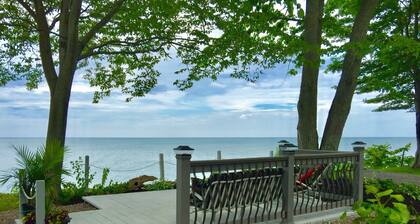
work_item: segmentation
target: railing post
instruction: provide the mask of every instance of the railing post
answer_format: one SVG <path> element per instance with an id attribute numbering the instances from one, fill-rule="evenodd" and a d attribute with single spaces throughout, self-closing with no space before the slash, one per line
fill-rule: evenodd
<path id="1" fill-rule="evenodd" d="M 160 180 L 163 181 L 164 181 L 165 177 L 164 168 L 164 155 L 165 154 L 161 153 L 159 155 L 159 159 L 160 175 Z"/>
<path id="2" fill-rule="evenodd" d="M 217 160 L 221 160 L 222 158 L 222 154 L 221 150 L 218 150 L 217 153 Z"/>
<path id="3" fill-rule="evenodd" d="M 85 182 L 84 184 L 85 190 L 87 190 L 89 186 L 88 187 L 89 183 L 90 169 L 90 160 L 88 155 L 85 155 L 84 168 L 84 177 Z"/>
<path id="4" fill-rule="evenodd" d="M 23 216 L 23 206 L 21 205 L 28 203 L 28 201 L 24 194 L 22 190 L 22 183 L 19 181 L 19 218 L 22 218 Z M 22 178 L 24 178 L 25 172 L 23 169 L 20 169 L 19 172 L 19 180 Z"/>
<path id="5" fill-rule="evenodd" d="M 173 150 L 176 152 L 176 224 L 189 224 L 190 220 L 190 213 L 189 209 L 190 205 L 190 169 L 191 155 L 194 149 L 193 149 L 188 146 L 179 146 Z"/>
<path id="6" fill-rule="evenodd" d="M 295 151 L 282 151 L 283 155 L 287 157 L 287 166 L 284 173 L 283 190 L 283 203 L 284 209 L 286 212 L 286 219 L 282 221 L 284 222 L 282 223 L 293 223 L 293 219 L 294 213 L 293 211 L 294 207 L 294 199 L 293 199 L 295 180 L 294 173 L 295 155 Z"/>
<path id="7" fill-rule="evenodd" d="M 354 200 L 357 201 L 363 201 L 363 189 L 364 165 L 364 152 L 366 145 L 367 144 L 361 141 L 357 141 L 353 143 L 352 142 L 353 150 L 358 153 L 358 159 L 357 159 L 355 172 L 353 188 L 355 190 L 354 195 Z"/>
<path id="8" fill-rule="evenodd" d="M 46 212 L 45 195 L 45 181 L 43 180 L 37 180 L 35 184 L 35 191 L 36 197 L 35 195 L 36 204 L 35 208 L 36 224 L 43 224 L 45 221 Z"/>

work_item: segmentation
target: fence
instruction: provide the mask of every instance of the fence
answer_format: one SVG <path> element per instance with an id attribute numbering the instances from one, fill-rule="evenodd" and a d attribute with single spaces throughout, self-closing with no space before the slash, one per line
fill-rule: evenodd
<path id="1" fill-rule="evenodd" d="M 19 218 L 22 218 L 25 212 L 24 205 L 27 205 L 29 200 L 31 200 L 35 199 L 35 212 L 36 222 L 34 223 L 41 223 L 43 224 L 46 216 L 46 206 L 45 199 L 46 201 L 45 186 L 45 181 L 43 180 L 36 180 L 35 185 L 35 190 L 34 195 L 30 196 L 28 196 L 25 190 L 24 188 L 23 190 L 22 184 L 19 184 L 20 188 L 19 189 Z M 24 170 L 20 170 L 21 174 L 23 174 Z"/>
<path id="2" fill-rule="evenodd" d="M 158 166 L 159 174 L 159 180 L 164 180 L 166 179 L 165 172 L 166 165 L 172 166 L 176 166 L 176 164 L 168 161 L 165 161 L 165 157 L 164 153 L 159 153 L 159 155 L 157 161 L 141 167 L 135 167 L 124 169 L 110 169 L 110 171 L 115 172 L 125 172 L 138 171 L 142 171 L 148 168 L 159 165 Z M 90 157 L 89 155 L 85 155 L 84 161 L 83 166 L 84 164 L 84 176 L 86 180 L 88 179 L 91 172 L 91 168 L 101 169 L 108 168 L 109 167 L 104 167 L 94 164 L 93 165 L 90 161 Z M 218 161 L 222 159 L 222 151 L 218 150 L 215 157 Z M 270 150 L 269 155 L 270 157 L 274 156 L 274 152 Z M 86 188 L 88 187 L 87 185 Z"/>
<path id="3" fill-rule="evenodd" d="M 364 145 L 354 144 L 354 152 L 321 152 L 312 150 L 284 151 L 280 157 L 271 157 L 236 159 L 191 161 L 191 154 L 193 150 L 187 146 L 181 146 L 175 150 L 177 162 L 176 224 L 197 223 L 254 223 L 272 220 L 281 220 L 287 223 L 292 223 L 294 216 L 319 211 L 351 205 L 356 201 L 362 200 L 363 192 L 363 153 Z"/>

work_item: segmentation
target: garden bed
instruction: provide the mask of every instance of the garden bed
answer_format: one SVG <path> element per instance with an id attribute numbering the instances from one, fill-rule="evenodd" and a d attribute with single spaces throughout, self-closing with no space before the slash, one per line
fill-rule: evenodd
<path id="1" fill-rule="evenodd" d="M 84 211 L 95 210 L 96 208 L 87 203 L 76 203 L 78 204 L 66 205 L 61 205 L 56 208 L 68 211 L 69 213 L 74 212 Z M 9 210 L 0 212 L 0 224 L 15 224 L 15 221 L 18 217 L 18 209 L 11 209 L 13 210 Z"/>

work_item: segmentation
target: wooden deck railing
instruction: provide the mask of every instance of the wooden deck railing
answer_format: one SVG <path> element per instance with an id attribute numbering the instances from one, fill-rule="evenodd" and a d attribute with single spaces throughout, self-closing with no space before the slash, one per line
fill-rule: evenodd
<path id="1" fill-rule="evenodd" d="M 176 224 L 201 223 L 255 223 L 273 220 L 280 220 L 286 223 L 293 223 L 293 217 L 297 215 L 326 210 L 340 207 L 353 205 L 355 201 L 362 200 L 363 190 L 362 174 L 363 168 L 363 147 L 355 146 L 353 152 L 321 152 L 304 150 L 294 151 L 283 151 L 279 157 L 269 157 L 234 159 L 191 161 L 191 155 L 192 149 L 186 146 L 182 146 L 176 149 L 177 167 L 177 203 Z"/>

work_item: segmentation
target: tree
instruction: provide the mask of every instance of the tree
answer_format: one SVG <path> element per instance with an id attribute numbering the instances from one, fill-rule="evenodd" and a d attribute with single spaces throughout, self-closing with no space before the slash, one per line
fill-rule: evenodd
<path id="1" fill-rule="evenodd" d="M 298 134 L 298 144 L 301 149 L 318 149 L 317 117 L 318 78 L 321 59 L 321 45 L 322 23 L 324 0 L 308 0 L 306 3 L 306 12 L 304 20 L 304 26 L 303 37 L 305 46 L 303 54 L 303 60 L 302 77 L 298 105 L 298 124 L 297 128 Z"/>
<path id="2" fill-rule="evenodd" d="M 371 20 L 374 16 L 379 2 L 378 0 L 364 0 L 359 2 L 359 4 L 356 17 L 355 17 L 348 43 L 344 47 L 345 50 L 344 59 L 340 61 L 341 75 L 332 104 L 330 108 L 326 124 L 324 130 L 323 136 L 320 148 L 322 150 L 338 150 L 339 145 L 342 135 L 343 130 L 351 108 L 352 99 L 357 85 L 357 81 L 363 56 L 367 54 L 369 49 L 366 45 L 366 39 L 369 26 Z"/>
<path id="3" fill-rule="evenodd" d="M 343 72 L 330 110 L 320 149 L 337 150 L 350 109 L 362 58 L 369 50 L 366 46 L 366 39 L 370 22 L 374 15 L 379 1 L 375 0 L 357 1 L 339 1 L 329 0 L 326 5 L 325 15 L 323 19 L 323 1 L 307 1 L 306 13 L 296 1 L 260 1 L 251 6 L 249 2 L 223 2 L 215 1 L 215 6 L 205 10 L 213 14 L 228 16 L 221 21 L 215 18 L 217 29 L 222 31 L 223 35 L 214 38 L 200 51 L 190 53 L 184 63 L 191 66 L 181 70 L 189 72 L 188 79 L 176 82 L 182 89 L 191 87 L 193 82 L 208 77 L 215 79 L 229 68 L 234 68 L 232 76 L 254 81 L 262 71 L 251 66 L 255 65 L 262 69 L 272 67 L 277 63 L 294 63 L 296 67 L 289 70 L 292 75 L 297 73 L 297 69 L 303 66 L 302 80 L 298 106 L 299 119 L 298 130 L 299 148 L 318 149 L 318 137 L 316 128 L 317 120 L 317 86 L 319 69 L 323 55 L 334 59 L 330 70 Z M 321 43 L 325 45 L 325 49 L 321 49 Z"/>
<path id="4" fill-rule="evenodd" d="M 186 49 L 179 51 L 184 67 L 176 73 L 188 73 L 188 78 L 178 80 L 174 83 L 182 90 L 191 88 L 196 81 L 207 78 L 216 80 L 219 75 L 225 74 L 227 69 L 231 70 L 230 77 L 244 79 L 252 82 L 258 79 L 262 71 L 266 68 L 270 68 L 279 63 L 288 63 L 292 61 L 292 57 L 300 48 L 302 41 L 298 38 L 299 28 L 290 24 L 300 24 L 303 20 L 303 11 L 295 0 L 278 0 L 244 1 L 231 0 L 225 1 L 211 0 L 209 1 L 189 1 L 186 7 L 195 15 L 199 15 L 198 26 L 206 26 L 206 32 L 199 32 L 202 41 L 199 49 L 191 50 Z M 290 72 L 295 75 L 295 69 Z"/>
<path id="5" fill-rule="evenodd" d="M 379 93 L 375 97 L 365 100 L 366 103 L 381 104 L 375 111 L 379 112 L 393 110 L 406 110 L 410 112 L 415 112 L 416 124 L 417 150 L 413 167 L 420 168 L 420 69 L 419 65 L 420 57 L 419 31 L 418 29 L 420 5 L 417 1 L 405 0 L 403 1 L 386 1 L 382 11 L 381 18 L 372 24 L 373 33 L 371 39 L 373 43 L 374 50 L 363 63 L 357 91 L 358 94 L 373 92 Z"/>
<path id="6" fill-rule="evenodd" d="M 127 99 L 144 96 L 148 92 L 156 85 L 159 72 L 153 68 L 162 59 L 167 58 L 172 47 L 179 49 L 195 49 L 199 42 L 199 37 L 189 30 L 201 31 L 201 27 L 193 27 L 194 15 L 189 15 L 187 11 L 181 12 L 183 1 L 125 0 L 104 1 L 86 0 L 53 0 L 49 1 L 35 0 L 0 0 L 0 86 L 12 81 L 26 79 L 28 89 L 35 89 L 41 81 L 46 80 L 50 91 L 50 107 L 46 143 L 58 141 L 63 147 L 65 143 L 68 110 L 72 85 L 76 70 L 84 71 L 85 77 L 92 86 L 98 87 L 99 91 L 95 92 L 93 101 L 98 102 L 102 97 L 110 95 L 112 89 L 120 88 L 123 93 L 129 95 Z"/>

